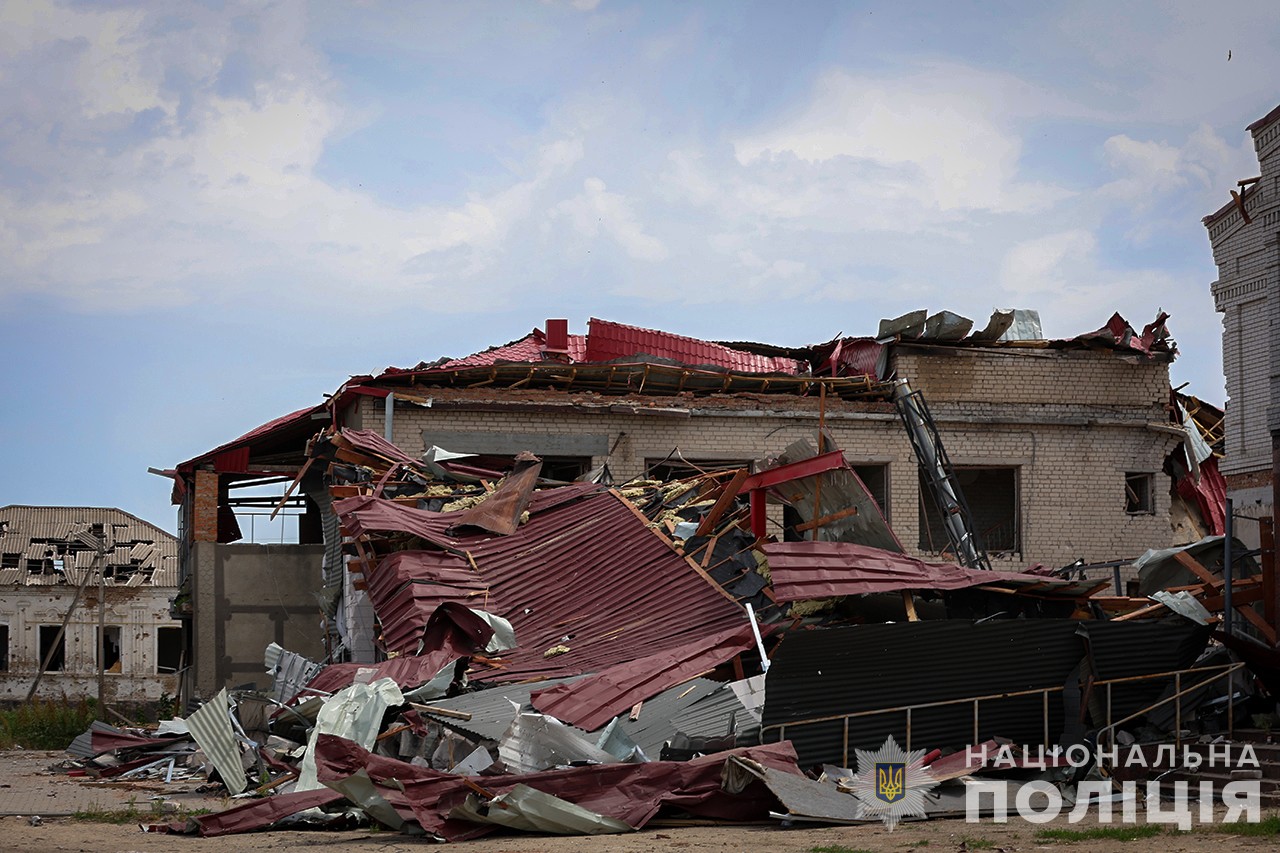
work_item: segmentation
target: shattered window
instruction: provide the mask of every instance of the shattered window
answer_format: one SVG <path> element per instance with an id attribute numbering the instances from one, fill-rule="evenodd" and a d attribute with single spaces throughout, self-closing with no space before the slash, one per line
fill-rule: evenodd
<path id="1" fill-rule="evenodd" d="M 65 635 L 59 636 L 60 626 L 54 625 L 41 625 L 39 629 L 39 647 L 40 661 L 50 660 L 45 671 L 61 671 L 65 669 Z"/>
<path id="2" fill-rule="evenodd" d="M 159 627 L 156 633 L 156 674 L 166 674 L 178 672 L 182 664 L 182 629 L 178 627 Z"/>
<path id="3" fill-rule="evenodd" d="M 0 672 L 8 671 L 9 649 L 9 626 L 5 624 L 0 624 Z"/>
<path id="4" fill-rule="evenodd" d="M 22 557 L 20 553 L 7 552 L 0 555 L 0 569 L 13 569 L 20 568 Z"/>
<path id="5" fill-rule="evenodd" d="M 955 481 L 960 488 L 967 503 L 982 544 L 991 555 L 1021 553 L 1018 467 L 973 467 L 955 469 Z M 953 549 L 927 482 L 922 474 L 919 481 L 920 524 L 919 549 L 926 553 L 951 554 Z"/>
<path id="6" fill-rule="evenodd" d="M 103 671 L 108 672 L 120 673 L 122 669 L 121 640 L 121 626 L 106 626 L 103 630 L 102 655 L 102 662 L 101 667 Z"/>
<path id="7" fill-rule="evenodd" d="M 1154 514 L 1154 494 L 1153 485 L 1154 475 L 1150 473 L 1126 473 L 1125 478 L 1126 512 L 1132 514 Z"/>

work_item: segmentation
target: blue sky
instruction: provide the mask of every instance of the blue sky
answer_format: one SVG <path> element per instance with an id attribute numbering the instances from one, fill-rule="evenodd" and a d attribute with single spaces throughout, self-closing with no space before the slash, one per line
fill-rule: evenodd
<path id="1" fill-rule="evenodd" d="M 1244 127 L 1280 102 L 1280 22 L 1271 3 L 962 3 L 548 2 L 153 3 L 21 1 L 0 6 L 0 389 L 0 439 L 7 450 L 0 503 L 117 505 L 172 530 L 167 483 L 145 469 L 171 466 L 333 390 L 349 375 L 484 349 L 562 315 L 580 332 L 590 315 L 708 338 L 798 344 L 873 332 L 879 319 L 918 308 L 949 309 L 983 322 L 994 307 L 1037 308 L 1050 337 L 1097 329 L 1116 309 L 1140 326 L 1163 307 L 1183 353 L 1172 374 L 1190 392 L 1222 404 L 1220 324 L 1207 288 L 1216 275 L 1201 218 L 1223 204 L 1236 181 L 1258 171 Z"/>

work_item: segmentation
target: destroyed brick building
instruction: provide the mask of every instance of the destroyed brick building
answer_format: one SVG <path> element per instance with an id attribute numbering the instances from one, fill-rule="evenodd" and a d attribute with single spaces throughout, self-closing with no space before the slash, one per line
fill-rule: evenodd
<path id="1" fill-rule="evenodd" d="M 95 724 L 72 744 L 78 771 L 104 778 L 217 777 L 238 805 L 154 829 L 212 836 L 288 825 L 348 826 L 353 819 L 446 842 L 507 830 L 576 834 L 629 833 L 659 818 L 860 823 L 880 819 L 867 781 L 886 754 L 939 789 L 911 813 L 922 818 L 962 814 L 972 774 L 1013 773 L 991 783 L 1007 793 L 1023 779 L 1083 797 L 1086 772 L 1159 785 L 1192 736 L 1208 749 L 1235 735 L 1241 715 L 1273 712 L 1280 611 L 1272 552 L 1240 554 L 1221 533 L 1225 497 L 1211 440 L 1222 414 L 1168 389 L 1167 368 L 1176 351 L 1161 316 L 1139 332 L 1116 315 L 1101 330 L 1060 342 L 1026 334 L 1034 318 L 1001 311 L 975 336 L 963 317 L 921 314 L 883 323 L 878 336 L 790 349 L 747 343 L 717 344 L 593 320 L 584 337 L 570 337 L 562 322 L 476 356 L 352 378 L 324 403 L 282 417 L 169 471 L 191 540 L 180 604 L 190 599 L 199 708 L 153 733 Z M 241 546 L 237 507 L 267 508 L 297 513 L 301 545 Z M 1096 527 L 1100 538 L 1071 540 L 1084 556 L 1059 566 L 1027 565 L 1078 524 Z M 1001 540 L 995 470 L 1014 470 L 1018 539 Z M 298 625 L 324 626 L 319 654 L 276 641 Z M 1114 546 L 1144 550 L 1139 558 L 1084 562 Z M 1110 571 L 1130 561 L 1136 574 L 1134 595 Z M 1044 502 L 1066 513 L 1052 536 L 1034 528 L 1052 516 Z M 219 654 L 203 669 L 198 649 L 209 642 Z M 1080 763 L 1061 763 L 1064 747 L 1085 753 Z"/>
<path id="2" fill-rule="evenodd" d="M 105 700 L 120 703 L 154 702 L 165 694 L 176 696 L 183 659 L 182 625 L 169 614 L 179 575 L 176 537 L 122 510 L 112 508 L 10 505 L 0 508 L 0 700 L 18 701 L 28 697 L 37 681 L 36 697 L 77 700 L 97 695 L 99 672 L 104 672 Z M 99 650 L 99 625 L 103 625 L 101 660 Z"/>
<path id="3" fill-rule="evenodd" d="M 798 439 L 830 441 L 866 486 L 909 555 L 956 558 L 893 399 L 895 380 L 905 380 L 926 398 L 993 569 L 1131 560 L 1146 549 L 1183 544 L 1220 531 L 1220 518 L 1197 511 L 1197 491 L 1215 483 L 1214 454 L 1203 442 L 1195 464 L 1208 472 L 1195 480 L 1175 474 L 1190 428 L 1187 414 L 1171 404 L 1168 370 L 1176 351 L 1161 317 L 1139 332 L 1117 316 L 1097 331 L 1059 342 L 1042 339 L 1034 312 L 997 312 L 983 330 L 957 315 L 916 313 L 882 323 L 875 338 L 839 338 L 817 346 L 791 348 L 749 343 L 717 344 L 592 318 L 584 334 L 571 334 L 562 319 L 508 344 L 468 356 L 351 378 L 323 403 L 286 415 L 178 466 L 172 473 L 182 539 L 181 611 L 190 621 L 194 667 L 188 692 L 207 697 L 224 685 L 262 681 L 261 649 L 271 641 L 318 661 L 340 649 L 338 659 L 372 662 L 385 652 L 359 576 L 347 571 L 333 498 L 340 493 L 306 451 L 318 431 L 342 429 L 382 435 L 407 458 L 454 462 L 495 478 L 523 451 L 538 455 L 544 478 L 623 484 L 636 478 L 668 479 L 695 473 L 756 467 L 785 453 Z M 241 544 L 237 508 L 278 506 L 298 512 L 298 544 Z M 768 534 L 779 540 L 811 536 L 788 507 L 774 506 L 767 511 Z M 271 499 L 248 487 L 275 487 Z"/>
<path id="4" fill-rule="evenodd" d="M 1217 310 L 1223 315 L 1223 358 L 1227 395 L 1223 470 L 1229 493 L 1238 508 L 1251 516 L 1272 515 L 1273 472 L 1280 462 L 1280 351 L 1275 342 L 1280 325 L 1280 106 L 1248 126 L 1259 164 L 1259 174 L 1239 181 L 1230 202 L 1204 219 L 1219 274 L 1211 289 Z M 1240 535 L 1256 547 L 1259 533 L 1255 525 L 1243 525 Z"/>

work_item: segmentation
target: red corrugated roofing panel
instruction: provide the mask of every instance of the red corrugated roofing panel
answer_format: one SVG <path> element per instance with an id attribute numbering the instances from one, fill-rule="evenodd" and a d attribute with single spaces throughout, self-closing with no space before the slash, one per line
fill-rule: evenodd
<path id="1" fill-rule="evenodd" d="M 298 410 L 263 424 L 235 439 L 183 463 L 176 467 L 178 471 L 190 471 L 198 464 L 224 453 L 248 445 L 273 433 L 310 420 L 310 414 L 323 410 L 323 404 Z"/>
<path id="2" fill-rule="evenodd" d="M 599 362 L 645 354 L 671 359 L 691 365 L 713 365 L 740 372 L 798 374 L 800 369 L 796 359 L 757 355 L 701 340 L 660 331 L 640 328 L 592 318 L 589 322 L 585 358 L 589 362 Z"/>
<path id="3" fill-rule="evenodd" d="M 967 569 L 953 564 L 925 562 L 916 558 L 854 543 L 818 541 L 768 543 L 762 547 L 767 558 L 776 600 L 782 602 L 913 589 L 947 590 L 1008 581 L 1026 582 L 1042 587 L 1075 588 L 1070 582 L 1028 574 Z"/>
<path id="4" fill-rule="evenodd" d="M 466 367 L 487 366 L 500 362 L 525 362 L 534 363 L 543 361 L 543 349 L 546 341 L 544 333 L 536 329 L 528 335 L 518 340 L 461 358 L 447 361 L 432 369 L 453 369 Z M 579 362 L 584 360 L 587 346 L 585 335 L 572 335 L 568 336 L 568 353 L 571 361 Z"/>
<path id="5" fill-rule="evenodd" d="M 347 498 L 334 504 L 346 528 L 354 534 L 376 531 L 407 531 L 447 549 L 408 552 L 383 561 L 368 577 L 369 596 L 381 621 L 388 650 L 411 653 L 439 595 L 414 596 L 414 577 L 437 585 L 458 572 L 471 571 L 471 560 L 479 571 L 466 591 L 487 586 L 487 595 L 473 597 L 469 605 L 507 618 L 515 629 L 519 648 L 501 654 L 502 668 L 472 673 L 473 679 L 514 680 L 540 675 L 557 676 L 595 672 L 745 625 L 745 613 L 662 540 L 622 498 L 589 484 L 538 491 L 529 505 L 530 519 L 507 537 L 481 533 L 451 537 L 443 532 L 456 523 L 460 513 L 431 513 L 368 497 Z M 544 653 L 561 645 L 570 650 L 545 658 Z"/>

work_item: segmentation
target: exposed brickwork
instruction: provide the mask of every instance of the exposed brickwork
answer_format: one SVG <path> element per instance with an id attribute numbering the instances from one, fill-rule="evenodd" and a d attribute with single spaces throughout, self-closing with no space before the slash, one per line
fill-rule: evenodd
<path id="1" fill-rule="evenodd" d="M 192 542 L 216 542 L 218 538 L 218 501 L 219 491 L 218 474 L 210 471 L 195 471 L 193 515 L 191 528 Z"/>
<path id="2" fill-rule="evenodd" d="M 995 561 L 1009 568 L 1040 562 L 1059 566 L 1083 556 L 1089 562 L 1136 556 L 1146 549 L 1171 545 L 1169 482 L 1160 469 L 1178 438 L 1159 427 L 1167 422 L 1168 369 L 1166 364 L 1125 362 L 1108 353 L 970 351 L 960 356 L 900 352 L 896 370 L 927 396 L 955 465 L 1017 467 L 1022 553 Z M 593 466 L 607 462 L 617 480 L 642 475 L 647 460 L 663 459 L 675 449 L 692 460 L 762 458 L 775 455 L 799 437 L 817 438 L 816 410 L 783 412 L 758 408 L 699 408 L 698 398 L 648 397 L 647 415 L 610 411 L 604 398 L 574 408 L 565 394 L 562 407 L 533 408 L 522 392 L 491 389 L 482 400 L 452 397 L 446 407 L 397 406 L 392 440 L 413 456 L 424 452 L 423 431 L 608 436 L 609 455 L 592 457 Z M 827 428 L 852 463 L 888 464 L 889 515 L 900 538 L 913 553 L 919 537 L 920 503 L 917 468 L 903 426 L 889 409 L 828 399 Z M 1155 475 L 1155 513 L 1125 514 L 1125 473 L 1149 472 Z M 383 400 L 363 398 L 359 418 L 366 429 L 384 431 Z M 492 410 L 503 402 L 520 401 L 520 410 Z"/>
<path id="3" fill-rule="evenodd" d="M 1229 475 L 1224 476 L 1228 490 L 1232 491 L 1245 489 L 1267 487 L 1271 485 L 1272 475 L 1270 470 L 1263 470 Z"/>

